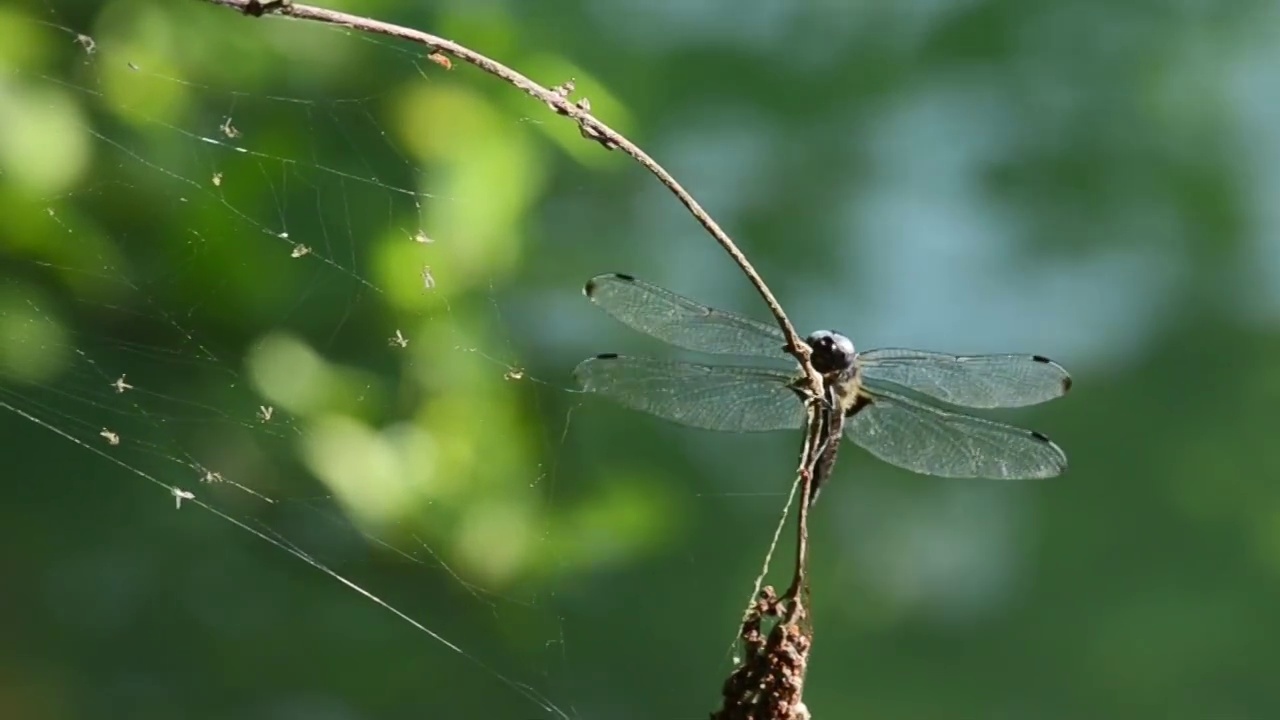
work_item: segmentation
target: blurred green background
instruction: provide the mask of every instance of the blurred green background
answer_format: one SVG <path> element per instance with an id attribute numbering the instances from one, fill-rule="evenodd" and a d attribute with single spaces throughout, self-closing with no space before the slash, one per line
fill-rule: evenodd
<path id="1" fill-rule="evenodd" d="M 447 72 L 416 47 L 281 19 L 253 20 L 195 0 L 11 1 L 0 4 L 0 710 L 2 718 L 701 718 L 716 706 L 738 620 L 788 492 L 799 436 L 727 436 L 671 426 L 571 392 L 571 367 L 593 352 L 670 353 L 612 323 L 579 295 L 582 283 L 597 272 L 625 271 L 720 306 L 769 317 L 739 272 L 651 176 L 514 89 L 466 65 Z M 1059 480 L 1010 484 L 917 478 L 847 449 L 813 519 L 816 642 L 805 699 L 817 718 L 1269 718 L 1280 714 L 1280 454 L 1275 407 L 1280 394 L 1280 15 L 1272 4 L 1203 2 L 571 0 L 405 3 L 382 0 L 343 7 L 454 38 L 551 86 L 572 77 L 598 114 L 662 161 L 738 240 L 803 332 L 833 326 L 863 347 L 906 346 L 965 353 L 1031 351 L 1059 359 L 1076 377 L 1069 397 L 1010 417 L 1054 436 L 1073 463 Z M 770 579 L 786 585 L 785 554 Z"/>

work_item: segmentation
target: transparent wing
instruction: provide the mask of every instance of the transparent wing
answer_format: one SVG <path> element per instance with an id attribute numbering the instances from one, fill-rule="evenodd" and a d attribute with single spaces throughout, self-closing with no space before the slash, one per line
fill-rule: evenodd
<path id="1" fill-rule="evenodd" d="M 868 391 L 874 402 L 847 419 L 845 427 L 846 436 L 882 460 L 918 473 L 947 477 L 974 477 L 998 479 L 1024 479 L 1053 477 L 1062 473 L 1067 465 L 1065 453 L 1045 436 L 1032 431 L 934 408 L 888 390 Z"/>
<path id="2" fill-rule="evenodd" d="M 736 432 L 751 432 L 801 428 L 806 420 L 804 406 L 798 395 L 787 386 L 793 378 L 785 371 L 729 366 L 714 366 L 621 356 L 609 354 L 585 360 L 574 369 L 574 376 L 584 390 L 607 397 L 624 406 L 679 423 L 706 429 Z"/>
<path id="3" fill-rule="evenodd" d="M 678 347 L 713 354 L 790 358 L 783 349 L 785 338 L 777 327 L 732 313 L 713 309 L 670 291 L 623 274 L 604 274 L 592 278 L 585 286 L 584 293 L 589 299 L 619 321 L 641 332 Z"/>
<path id="4" fill-rule="evenodd" d="M 1071 387 L 1071 378 L 1064 368 L 1047 358 L 1036 355 L 997 355 L 959 356 L 924 351 L 900 349 L 878 349 L 859 354 L 858 359 L 865 380 L 891 382 L 953 405 L 980 408 L 1017 407 L 1040 403 L 1064 395 Z"/>

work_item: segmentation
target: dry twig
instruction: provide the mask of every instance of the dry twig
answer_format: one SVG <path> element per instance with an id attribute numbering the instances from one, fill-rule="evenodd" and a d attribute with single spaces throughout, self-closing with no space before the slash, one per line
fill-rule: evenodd
<path id="1" fill-rule="evenodd" d="M 748 611 L 740 633 L 748 656 L 725 683 L 723 708 L 712 716 L 716 720 L 808 720 L 809 714 L 800 698 L 812 637 L 806 606 L 808 534 L 807 519 L 821 431 L 822 380 L 810 361 L 810 348 L 803 342 L 770 289 L 737 245 L 670 173 L 634 143 L 592 115 L 588 99 L 570 100 L 574 87 L 571 80 L 550 89 L 499 62 L 455 42 L 425 32 L 354 15 L 285 0 L 203 0 L 254 17 L 272 15 L 317 22 L 413 42 L 426 47 L 428 59 L 446 69 L 453 69 L 449 57 L 468 63 L 511 84 L 577 124 L 583 136 L 610 150 L 618 149 L 639 162 L 675 196 L 737 264 L 765 302 L 787 340 L 786 350 L 796 359 L 805 373 L 810 393 L 809 426 L 796 481 L 801 482 L 796 563 L 791 588 L 779 598 L 770 586 L 763 588 Z M 765 619 L 777 620 L 766 638 L 762 627 Z"/>

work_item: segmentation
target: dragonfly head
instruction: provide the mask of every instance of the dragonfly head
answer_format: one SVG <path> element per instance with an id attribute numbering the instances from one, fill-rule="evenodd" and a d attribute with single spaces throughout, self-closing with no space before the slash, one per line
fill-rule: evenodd
<path id="1" fill-rule="evenodd" d="M 826 330 L 821 330 L 813 333 L 806 338 L 806 342 L 812 349 L 811 360 L 815 369 L 822 374 L 845 371 L 853 366 L 856 356 L 855 347 L 849 338 L 837 332 Z"/>

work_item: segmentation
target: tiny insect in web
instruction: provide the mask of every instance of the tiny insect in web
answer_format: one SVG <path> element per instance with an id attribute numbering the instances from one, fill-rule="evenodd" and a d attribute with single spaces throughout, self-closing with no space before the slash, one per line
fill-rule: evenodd
<path id="1" fill-rule="evenodd" d="M 119 395 L 128 390 L 135 388 L 126 382 L 126 375 L 122 375 L 117 379 L 111 385 Z"/>
<path id="2" fill-rule="evenodd" d="M 399 347 L 403 348 L 407 347 L 409 341 L 402 333 L 399 329 L 397 329 L 394 336 L 389 339 L 389 345 L 393 347 Z"/>
<path id="3" fill-rule="evenodd" d="M 260 422 L 265 423 L 269 422 L 271 420 L 274 410 L 274 406 L 267 406 L 260 406 L 257 414 Z"/>
<path id="4" fill-rule="evenodd" d="M 109 445 L 116 446 L 120 444 L 120 435 L 105 428 L 98 434 L 106 440 Z"/>
<path id="5" fill-rule="evenodd" d="M 311 253 L 311 249 L 306 244 L 296 244 L 291 251 L 291 257 L 296 259 L 307 255 Z"/>

